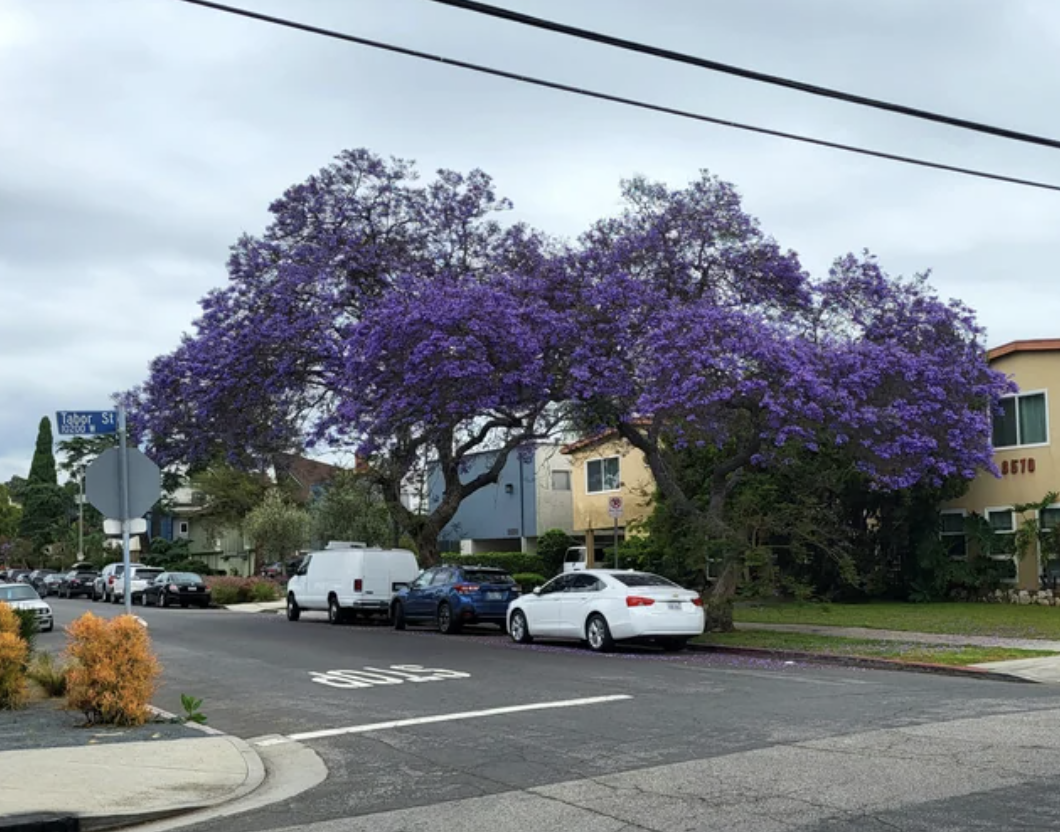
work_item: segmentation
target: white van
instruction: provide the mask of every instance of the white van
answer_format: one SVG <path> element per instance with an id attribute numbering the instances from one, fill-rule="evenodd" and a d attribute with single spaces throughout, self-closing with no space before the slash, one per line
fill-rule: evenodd
<path id="1" fill-rule="evenodd" d="M 586 546 L 569 547 L 565 554 L 563 566 L 563 571 L 567 572 L 580 571 L 589 568 L 587 561 L 588 554 Z M 605 556 L 603 548 L 594 547 L 594 560 L 596 568 L 605 568 Z"/>
<path id="2" fill-rule="evenodd" d="M 352 613 L 389 615 L 390 602 L 396 592 L 412 583 L 420 572 L 415 556 L 410 550 L 371 548 L 363 543 L 336 541 L 327 544 L 325 550 L 308 553 L 287 585 L 287 619 L 296 622 L 303 610 L 326 610 L 331 624 L 341 623 Z"/>

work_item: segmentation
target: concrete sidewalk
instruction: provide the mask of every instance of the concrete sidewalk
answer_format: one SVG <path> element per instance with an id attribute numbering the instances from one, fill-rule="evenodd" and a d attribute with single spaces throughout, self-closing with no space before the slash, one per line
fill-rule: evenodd
<path id="1" fill-rule="evenodd" d="M 940 634 L 886 630 L 858 627 L 840 627 L 815 625 L 752 623 L 739 622 L 735 625 L 737 630 L 758 630 L 809 634 L 826 636 L 940 645 L 996 647 L 1060 652 L 1060 641 L 982 636 Z"/>
<path id="2" fill-rule="evenodd" d="M 737 623 L 735 628 L 746 631 L 759 630 L 778 632 L 802 633 L 815 635 L 937 645 L 996 647 L 1060 652 L 1060 641 L 926 633 L 883 630 L 855 627 L 836 627 L 816 625 Z M 977 664 L 970 667 L 1041 683 L 1060 684 L 1060 655 L 1055 656 L 1013 660 Z"/>
<path id="3" fill-rule="evenodd" d="M 147 742 L 55 747 L 0 752 L 0 819 L 9 822 L 12 816 L 41 814 L 78 816 L 83 826 L 94 830 L 125 826 L 215 805 L 244 797 L 263 783 L 266 771 L 257 753 L 240 739 L 224 735 Z"/>
<path id="4" fill-rule="evenodd" d="M 245 603 L 228 605 L 223 608 L 232 611 L 250 613 L 274 613 L 282 611 L 286 608 L 286 601 L 280 599 L 280 601 Z"/>

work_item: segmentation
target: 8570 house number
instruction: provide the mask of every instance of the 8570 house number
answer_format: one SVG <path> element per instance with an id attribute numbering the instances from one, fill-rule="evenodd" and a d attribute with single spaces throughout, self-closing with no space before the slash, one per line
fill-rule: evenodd
<path id="1" fill-rule="evenodd" d="M 1034 473 L 1035 469 L 1035 458 L 1022 458 L 1002 461 L 1000 468 L 1002 475 L 1016 475 L 1030 473 Z"/>

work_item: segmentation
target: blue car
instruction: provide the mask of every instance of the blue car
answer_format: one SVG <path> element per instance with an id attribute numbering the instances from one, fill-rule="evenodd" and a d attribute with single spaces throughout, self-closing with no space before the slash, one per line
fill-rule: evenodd
<path id="1" fill-rule="evenodd" d="M 507 571 L 500 568 L 444 565 L 427 569 L 407 588 L 401 589 L 392 601 L 391 616 L 395 629 L 402 630 L 411 622 L 433 622 L 441 633 L 456 634 L 466 624 L 492 623 L 505 630 L 508 605 L 511 601 L 520 596 L 521 592 L 514 579 Z"/>

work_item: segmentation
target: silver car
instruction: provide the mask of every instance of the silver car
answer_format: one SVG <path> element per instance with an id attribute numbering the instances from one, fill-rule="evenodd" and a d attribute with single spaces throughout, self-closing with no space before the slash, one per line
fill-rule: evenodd
<path id="1" fill-rule="evenodd" d="M 33 610 L 36 615 L 39 631 L 44 632 L 51 632 L 54 628 L 54 617 L 50 605 L 41 598 L 31 585 L 23 583 L 0 583 L 0 601 L 7 604 L 15 609 Z"/>

